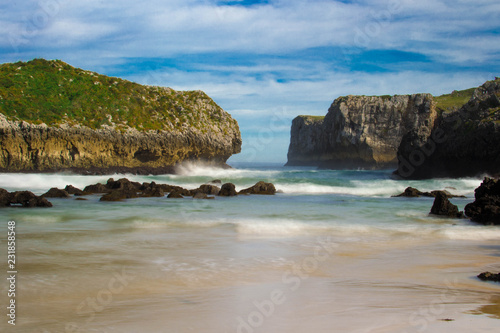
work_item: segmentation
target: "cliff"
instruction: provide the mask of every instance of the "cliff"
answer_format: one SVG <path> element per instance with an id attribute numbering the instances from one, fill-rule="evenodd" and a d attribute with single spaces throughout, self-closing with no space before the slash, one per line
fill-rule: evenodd
<path id="1" fill-rule="evenodd" d="M 162 173 L 172 171 L 173 166 L 183 161 L 201 161 L 221 165 L 233 154 L 241 152 L 241 137 L 237 122 L 202 91 L 179 92 L 169 88 L 145 86 L 124 80 L 110 77 L 72 67 L 60 61 L 49 61 L 37 59 L 30 62 L 0 65 L 0 171 L 57 171 L 70 169 L 75 171 L 105 173 L 119 171 L 142 173 Z"/>
<path id="2" fill-rule="evenodd" d="M 416 127 L 403 136 L 398 152 L 399 160 L 398 170 L 394 173 L 404 178 L 415 179 L 442 177 L 461 177 L 489 175 L 499 175 L 500 168 L 500 78 L 494 81 L 489 81 L 477 88 L 466 91 L 470 98 L 466 103 L 460 106 L 463 101 L 459 99 L 454 105 L 438 109 L 440 114 L 431 130 L 431 135 L 419 135 Z M 455 92 L 435 99 L 450 101 L 458 98 L 459 92 Z"/>
<path id="3" fill-rule="evenodd" d="M 410 130 L 416 128 L 421 129 L 419 134 L 423 136 L 429 135 L 437 115 L 431 94 L 416 94 L 414 95 L 379 96 L 349 96 L 337 98 L 330 107 L 327 114 L 323 119 L 306 116 L 299 116 L 292 121 L 291 141 L 288 153 L 288 165 L 311 165 L 326 168 L 340 169 L 347 168 L 367 168 L 371 169 L 397 167 L 397 152 L 402 137 Z"/>

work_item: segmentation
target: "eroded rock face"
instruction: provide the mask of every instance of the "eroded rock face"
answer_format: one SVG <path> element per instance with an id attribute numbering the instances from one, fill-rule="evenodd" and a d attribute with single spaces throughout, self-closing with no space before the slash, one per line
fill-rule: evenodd
<path id="1" fill-rule="evenodd" d="M 124 168 L 130 172 L 135 173 L 143 169 L 150 173 L 164 173 L 172 166 L 183 161 L 206 161 L 218 165 L 224 164 L 231 155 L 241 151 L 241 138 L 237 123 L 229 116 L 205 132 L 195 128 L 186 128 L 180 131 L 140 131 L 133 129 L 123 132 L 107 127 L 94 130 L 83 126 L 69 126 L 51 127 L 16 121 L 9 121 L 0 113 L 0 171 L 6 172 L 23 171 L 53 171 L 66 170 L 81 171 L 90 170 L 115 172 L 116 168 Z"/>
<path id="2" fill-rule="evenodd" d="M 464 177 L 488 174 L 497 176 L 500 172 L 500 80 L 487 82 L 475 90 L 470 100 L 457 111 L 445 111 L 437 119 L 430 135 L 416 127 L 409 131 L 403 138 L 398 151 L 399 163 L 396 174 L 406 179 L 420 179 L 442 177 Z"/>
<path id="3" fill-rule="evenodd" d="M 465 214 L 473 221 L 485 224 L 491 224 L 500 225 L 500 180 L 486 177 L 485 178 L 482 183 L 475 191 L 475 201 L 466 205 L 465 210 Z"/>
<path id="4" fill-rule="evenodd" d="M 429 135 L 437 116 L 431 94 L 416 94 L 414 95 L 378 96 L 354 96 L 340 97 L 333 102 L 326 116 L 322 119 L 317 117 L 299 116 L 292 122 L 291 139 L 288 155 L 288 165 L 312 165 L 321 167 L 338 169 L 347 168 L 385 168 L 397 165 L 397 151 L 402 138 L 410 129 L 419 128 L 423 135 Z"/>
<path id="5" fill-rule="evenodd" d="M 449 201 L 447 193 L 443 191 L 436 191 L 435 195 L 435 199 L 433 205 L 431 209 L 430 214 L 435 215 L 445 216 L 455 218 L 463 218 L 463 213 L 459 211 L 458 207 Z"/>

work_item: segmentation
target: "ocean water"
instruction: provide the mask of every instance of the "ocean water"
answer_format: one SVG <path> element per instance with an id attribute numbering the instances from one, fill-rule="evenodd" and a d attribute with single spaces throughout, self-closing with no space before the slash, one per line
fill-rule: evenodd
<path id="1" fill-rule="evenodd" d="M 241 196 L 211 200 L 140 198 L 117 202 L 99 202 L 99 195 L 88 196 L 86 202 L 69 199 L 49 199 L 55 207 L 48 209 L 5 208 L 0 210 L 0 220 L 6 236 L 8 221 L 16 221 L 17 307 L 15 328 L 7 324 L 6 311 L 0 324 L 1 332 L 224 332 L 246 333 L 269 332 L 500 332 L 500 284 L 480 282 L 475 276 L 484 270 L 500 271 L 500 227 L 476 225 L 465 219 L 451 219 L 429 216 L 433 198 L 390 198 L 410 185 L 424 191 L 444 189 L 467 197 L 450 200 L 462 210 L 473 199 L 474 189 L 482 182 L 479 178 L 408 181 L 391 179 L 390 171 L 338 171 L 307 168 L 240 164 L 228 171 L 187 164 L 178 175 L 147 176 L 113 175 L 115 179 L 125 177 L 135 181 L 165 183 L 193 188 L 215 179 L 234 183 L 238 190 L 252 185 L 261 180 L 274 183 L 280 192 L 274 196 Z M 80 188 L 98 182 L 106 182 L 108 176 L 80 176 L 65 174 L 0 174 L 0 186 L 11 191 L 28 189 L 40 195 L 53 186 L 61 188 L 69 184 Z M 6 310 L 8 285 L 4 277 L 0 286 L 2 308 Z M 0 253 L 6 259 L 7 239 L 1 236 Z"/>

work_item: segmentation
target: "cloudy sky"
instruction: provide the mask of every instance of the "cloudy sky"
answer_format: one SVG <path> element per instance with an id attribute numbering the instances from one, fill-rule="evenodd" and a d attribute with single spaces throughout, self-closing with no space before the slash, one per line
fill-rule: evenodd
<path id="1" fill-rule="evenodd" d="M 500 2 L 496 0 L 353 0 L 258 0 L 166 0 L 162 1 L 96 0 L 77 1 L 71 0 L 3 0 L 0 6 L 0 42 L 1 62 L 24 61 L 39 57 L 62 60 L 74 66 L 146 84 L 166 86 L 181 90 L 204 90 L 239 122 L 244 144 L 242 153 L 233 157 L 229 161 L 286 162 L 291 119 L 301 114 L 325 115 L 332 101 L 339 96 L 351 94 L 371 95 L 428 92 L 437 95 L 475 86 L 500 75 Z"/>

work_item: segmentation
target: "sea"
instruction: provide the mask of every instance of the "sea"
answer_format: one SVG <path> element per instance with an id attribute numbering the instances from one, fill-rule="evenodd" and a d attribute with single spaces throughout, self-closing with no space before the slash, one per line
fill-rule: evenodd
<path id="1" fill-rule="evenodd" d="M 52 199 L 53 208 L 4 208 L 0 210 L 0 251 L 3 262 L 0 276 L 1 332 L 115 332 L 300 333 L 347 332 L 500 332 L 500 284 L 480 281 L 476 276 L 483 271 L 500 272 L 500 227 L 479 225 L 466 219 L 453 219 L 428 215 L 434 199 L 394 197 L 410 185 L 422 191 L 443 190 L 466 197 L 450 199 L 461 210 L 474 199 L 474 189 L 480 185 L 482 178 L 438 179 L 413 181 L 392 179 L 390 170 L 319 170 L 308 167 L 286 167 L 276 164 L 256 164 L 234 163 L 232 169 L 221 169 L 191 164 L 180 166 L 176 175 L 139 176 L 135 175 L 89 176 L 66 174 L 0 174 L 0 187 L 9 190 L 29 190 L 41 195 L 52 187 L 64 188 L 68 183 L 82 189 L 87 185 L 125 177 L 133 181 L 165 183 L 192 189 L 216 179 L 235 184 L 238 191 L 259 181 L 272 182 L 279 192 L 275 195 L 245 195 L 207 200 L 155 198 L 138 198 L 115 202 L 99 202 L 100 195 L 87 195 L 86 200 Z M 15 274 L 7 267 L 8 226 L 15 227 Z M 15 299 L 15 327 L 11 321 L 9 305 Z M 13 273 L 15 278 L 15 297 L 10 292 Z"/>

